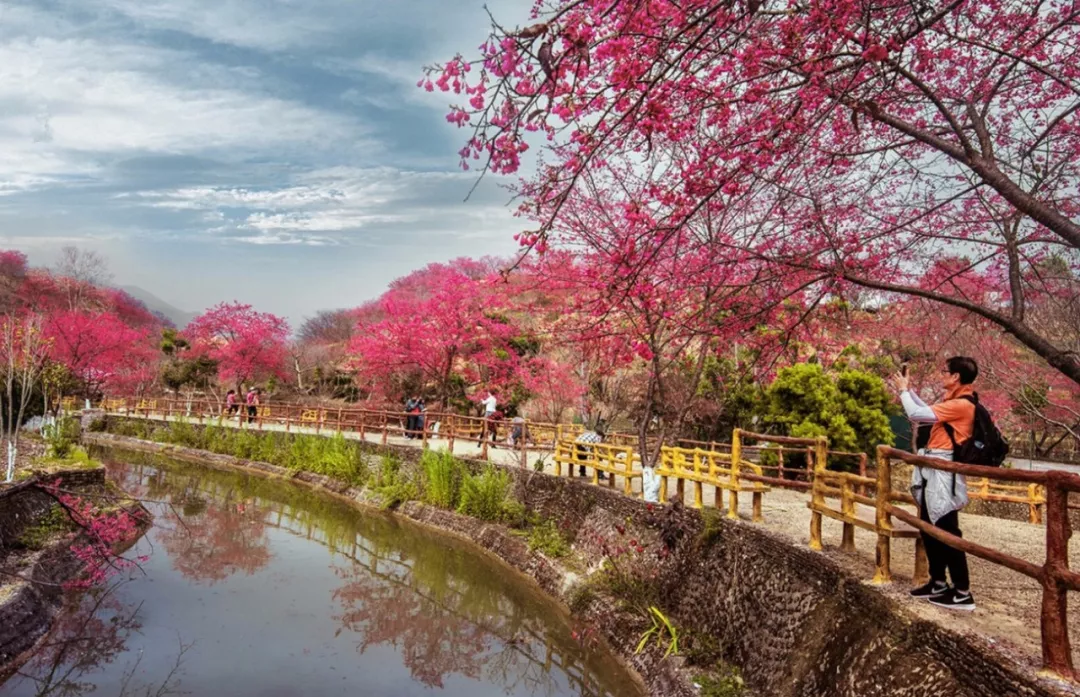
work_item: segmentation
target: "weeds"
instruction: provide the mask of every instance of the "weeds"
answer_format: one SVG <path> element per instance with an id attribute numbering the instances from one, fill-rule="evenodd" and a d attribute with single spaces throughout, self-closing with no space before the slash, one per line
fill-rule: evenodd
<path id="1" fill-rule="evenodd" d="M 24 547 L 31 550 L 40 550 L 57 535 L 74 530 L 74 526 L 67 513 L 61 506 L 54 504 L 38 523 L 26 529 L 18 539 L 19 543 Z"/>
<path id="2" fill-rule="evenodd" d="M 509 493 L 511 483 L 509 474 L 488 464 L 480 475 L 466 475 L 462 482 L 458 512 L 486 521 L 495 522 L 507 520 Z"/>
<path id="3" fill-rule="evenodd" d="M 425 450 L 421 456 L 420 465 L 424 480 L 423 500 L 427 503 L 441 508 L 453 510 L 457 508 L 460 502 L 462 485 L 467 476 L 463 464 L 451 454 L 445 451 Z"/>
<path id="4" fill-rule="evenodd" d="M 76 419 L 62 415 L 55 422 L 43 430 L 43 436 L 47 446 L 47 456 L 56 459 L 66 459 L 79 440 L 79 423 Z"/>
<path id="5" fill-rule="evenodd" d="M 745 692 L 745 683 L 736 667 L 721 664 L 718 669 L 718 675 L 700 675 L 695 678 L 695 682 L 700 688 L 701 697 L 741 697 Z"/>
<path id="6" fill-rule="evenodd" d="M 530 551 L 539 551 L 548 557 L 555 558 L 567 556 L 570 552 L 570 546 L 553 520 L 549 519 L 533 527 L 529 532 L 528 541 Z"/>
<path id="7" fill-rule="evenodd" d="M 650 606 L 648 610 L 649 618 L 652 622 L 652 626 L 644 632 L 634 654 L 639 654 L 643 651 L 649 640 L 655 638 L 658 646 L 662 647 L 667 643 L 667 648 L 663 658 L 678 654 L 678 633 L 676 628 L 656 606 Z"/>
<path id="8" fill-rule="evenodd" d="M 383 455 L 379 471 L 372 483 L 372 488 L 383 500 L 383 508 L 394 508 L 409 500 L 419 499 L 419 487 L 401 471 L 401 460 L 392 454 Z"/>

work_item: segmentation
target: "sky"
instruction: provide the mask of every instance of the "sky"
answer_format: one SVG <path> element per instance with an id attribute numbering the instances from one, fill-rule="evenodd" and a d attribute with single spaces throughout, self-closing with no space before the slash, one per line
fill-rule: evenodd
<path id="1" fill-rule="evenodd" d="M 417 89 L 423 66 L 462 53 L 474 56 L 490 23 L 480 0 L 0 0 L 0 209 L 0 247 L 23 250 L 34 266 L 50 266 L 64 244 L 94 250 L 107 257 L 117 285 L 136 285 L 185 311 L 198 311 L 223 300 L 239 300 L 287 317 L 294 325 L 317 310 L 354 306 L 379 295 L 391 280 L 425 264 L 457 257 L 510 254 L 522 223 L 511 215 L 510 197 L 497 179 L 486 179 L 466 202 L 477 173 L 461 171 L 457 154 L 468 134 L 444 121 L 451 95 Z M 505 25 L 523 22 L 531 3 L 526 0 L 486 0 L 490 11 Z"/>

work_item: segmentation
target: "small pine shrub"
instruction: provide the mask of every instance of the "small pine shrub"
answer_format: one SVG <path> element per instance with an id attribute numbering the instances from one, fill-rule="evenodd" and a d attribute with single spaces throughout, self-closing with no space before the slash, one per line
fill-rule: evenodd
<path id="1" fill-rule="evenodd" d="M 510 474 L 489 464 L 479 475 L 465 475 L 462 481 L 458 512 L 486 521 L 494 522 L 503 520 L 510 487 Z"/>
<path id="2" fill-rule="evenodd" d="M 524 504 L 511 498 L 507 498 L 504 502 L 502 508 L 502 522 L 511 527 L 520 529 L 526 527 L 530 520 L 530 513 Z"/>
<path id="3" fill-rule="evenodd" d="M 464 465 L 449 452 L 443 451 L 425 450 L 421 457 L 420 464 L 424 479 L 424 501 L 429 504 L 452 510 L 457 508 L 460 502 L 461 490 L 462 483 L 466 475 Z"/>

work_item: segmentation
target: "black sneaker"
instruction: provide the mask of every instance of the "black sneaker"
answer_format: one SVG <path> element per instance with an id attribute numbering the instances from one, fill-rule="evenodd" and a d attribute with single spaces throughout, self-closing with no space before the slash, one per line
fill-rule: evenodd
<path id="1" fill-rule="evenodd" d="M 973 611 L 976 607 L 974 599 L 970 592 L 961 592 L 954 589 L 949 589 L 947 593 L 930 598 L 930 601 L 933 605 L 954 610 L 967 611 Z"/>
<path id="2" fill-rule="evenodd" d="M 910 591 L 909 595 L 914 598 L 925 599 L 929 599 L 938 597 L 948 593 L 952 589 L 946 584 L 941 582 L 931 581 L 926 584 Z"/>

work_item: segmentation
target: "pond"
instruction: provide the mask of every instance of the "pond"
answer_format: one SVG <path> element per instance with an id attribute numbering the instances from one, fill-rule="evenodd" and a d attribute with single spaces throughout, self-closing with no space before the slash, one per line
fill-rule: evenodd
<path id="1" fill-rule="evenodd" d="M 112 481 L 147 501 L 156 523 L 126 556 L 146 556 L 140 571 L 127 573 L 106 591 L 83 595 L 79 607 L 66 615 L 43 650 L 0 688 L 2 696 L 95 694 L 102 695 L 322 695 L 409 696 L 604 695 L 632 697 L 643 693 L 621 664 L 597 646 L 578 644 L 570 616 L 517 573 L 467 543 L 376 512 L 360 512 L 345 503 L 292 484 L 171 462 L 159 456 L 103 451 Z"/>

